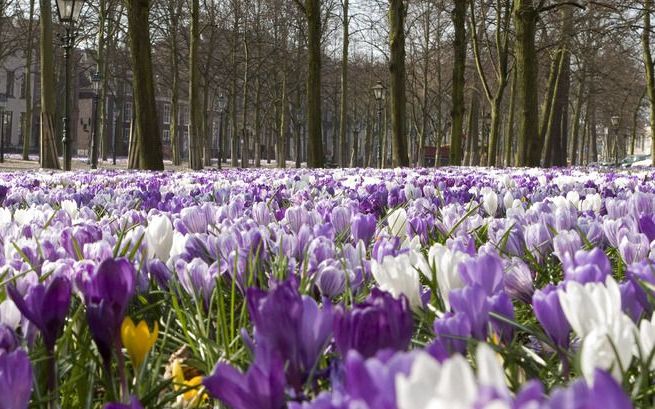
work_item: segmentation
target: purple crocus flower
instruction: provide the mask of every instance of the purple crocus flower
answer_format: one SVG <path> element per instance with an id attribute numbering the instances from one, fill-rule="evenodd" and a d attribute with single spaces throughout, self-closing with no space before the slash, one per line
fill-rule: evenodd
<path id="1" fill-rule="evenodd" d="M 18 340 L 15 333 L 11 328 L 4 324 L 0 323 L 0 355 L 5 353 L 14 351 L 19 345 Z"/>
<path id="2" fill-rule="evenodd" d="M 186 228 L 189 233 L 206 233 L 210 222 L 208 213 L 205 208 L 197 206 L 181 209 L 180 217 Z"/>
<path id="3" fill-rule="evenodd" d="M 399 374 L 408 375 L 414 358 L 411 353 L 400 353 L 389 350 L 380 351 L 375 357 L 366 360 L 355 351 L 351 351 L 347 356 L 344 369 L 344 394 L 351 405 L 347 406 L 351 408 L 358 404 L 365 408 L 376 409 L 396 409 L 396 391 L 395 384 L 396 378 Z"/>
<path id="4" fill-rule="evenodd" d="M 485 291 L 487 295 L 491 295 L 501 291 L 504 287 L 504 275 L 502 263 L 498 256 L 491 254 L 485 254 L 475 258 L 469 259 L 459 264 L 459 272 L 462 279 L 467 285 L 477 285 Z"/>
<path id="5" fill-rule="evenodd" d="M 115 403 L 107 403 L 104 407 L 103 409 L 143 409 L 143 407 L 139 401 L 135 396 L 132 396 L 129 404 Z"/>
<path id="6" fill-rule="evenodd" d="M 86 283 L 83 291 L 87 310 L 86 315 L 90 330 L 93 338 L 104 361 L 108 365 L 110 361 L 112 348 L 120 344 L 120 329 L 129 302 L 135 292 L 136 278 L 136 273 L 133 265 L 125 258 L 109 259 L 102 262 Z"/>
<path id="7" fill-rule="evenodd" d="M 641 261 L 647 257 L 650 250 L 650 242 L 645 234 L 629 232 L 622 237 L 618 247 L 621 256 L 626 264 L 629 265 Z"/>
<path id="8" fill-rule="evenodd" d="M 315 282 L 322 296 L 332 298 L 341 294 L 345 290 L 346 280 L 346 272 L 344 272 L 340 264 L 335 259 L 328 259 L 319 264 Z"/>
<path id="9" fill-rule="evenodd" d="M 580 250 L 576 252 L 574 257 L 567 257 L 564 263 L 564 271 L 566 279 L 576 281 L 581 283 L 598 282 L 604 282 L 607 276 L 611 274 L 612 270 L 611 264 L 606 254 L 598 248 L 594 248 L 590 251 Z"/>
<path id="10" fill-rule="evenodd" d="M 12 352 L 6 353 L 0 353 L 0 409 L 27 409 L 31 395 L 32 389 L 32 366 L 28 356 L 23 350 L 19 349 Z"/>
<path id="11" fill-rule="evenodd" d="M 168 281 L 172 278 L 172 274 L 168 267 L 160 260 L 155 257 L 147 262 L 147 269 L 150 276 L 159 287 L 163 290 L 168 290 Z"/>
<path id="12" fill-rule="evenodd" d="M 76 225 L 76 226 L 65 229 L 61 232 L 61 245 L 71 257 L 78 257 L 77 251 L 78 252 L 82 253 L 86 244 L 94 243 L 102 239 L 102 232 L 99 227 L 92 225 Z"/>
<path id="13" fill-rule="evenodd" d="M 550 400 L 544 406 L 545 409 L 568 409 L 591 408 L 632 409 L 632 403 L 621 387 L 609 373 L 596 369 L 594 376 L 594 381 L 591 387 L 582 379 L 578 380 L 566 389 L 561 388 L 554 391 Z"/>
<path id="14" fill-rule="evenodd" d="M 70 306 L 72 286 L 70 281 L 66 276 L 59 275 L 50 280 L 46 285 L 38 284 L 34 285 L 29 288 L 25 297 L 23 297 L 14 285 L 7 287 L 8 294 L 25 318 L 29 320 L 41 333 L 47 350 L 51 352 L 54 351 L 54 347 L 57 339 L 65 323 L 65 319 Z"/>
<path id="15" fill-rule="evenodd" d="M 386 256 L 391 256 L 396 257 L 402 252 L 401 247 L 401 242 L 400 238 L 396 237 L 391 237 L 386 236 L 380 237 L 375 243 L 371 255 L 372 260 L 378 261 L 378 263 L 383 263 L 382 262 Z"/>
<path id="16" fill-rule="evenodd" d="M 655 238 L 655 219 L 654 215 L 643 215 L 639 217 L 638 222 L 639 231 L 645 235 L 651 243 Z"/>
<path id="17" fill-rule="evenodd" d="M 560 231 L 553 240 L 554 252 L 553 254 L 563 263 L 569 257 L 573 257 L 577 251 L 582 248 L 582 242 L 578 233 L 573 230 L 568 231 Z"/>
<path id="18" fill-rule="evenodd" d="M 634 297 L 649 316 L 653 308 L 650 301 L 649 296 L 655 295 L 648 287 L 655 285 L 655 265 L 651 264 L 653 262 L 649 260 L 634 264 L 628 267 L 626 276 L 631 281 L 634 292 Z M 647 287 L 643 285 L 647 283 Z"/>
<path id="19" fill-rule="evenodd" d="M 413 317 L 406 297 L 402 296 L 397 299 L 387 292 L 374 288 L 365 302 L 356 305 L 348 311 L 341 307 L 335 308 L 334 321 L 334 335 L 337 348 L 343 357 L 351 350 L 355 350 L 365 358 L 373 357 L 378 351 L 389 348 L 395 351 L 401 351 L 407 349 L 411 340 L 413 328 Z"/>
<path id="20" fill-rule="evenodd" d="M 362 240 L 367 246 L 372 239 L 375 233 L 377 221 L 375 215 L 371 214 L 357 214 L 352 218 L 351 227 L 351 233 L 355 242 Z"/>
<path id="21" fill-rule="evenodd" d="M 437 359 L 442 360 L 456 353 L 465 354 L 467 347 L 467 340 L 471 335 L 471 325 L 468 318 L 465 314 L 448 312 L 442 317 L 434 321 L 434 330 L 436 337 L 434 342 L 428 349 Z M 448 355 L 442 356 L 434 351 L 445 351 Z"/>
<path id="22" fill-rule="evenodd" d="M 533 276 L 527 264 L 520 259 L 515 257 L 510 260 L 506 268 L 506 272 L 504 280 L 504 290 L 512 299 L 519 300 L 527 304 L 530 304 L 534 291 Z"/>
<path id="23" fill-rule="evenodd" d="M 255 358 L 245 374 L 230 365 L 218 362 L 211 376 L 203 378 L 203 384 L 211 396 L 220 400 L 225 404 L 234 409 L 282 409 L 286 407 L 285 400 L 284 361 L 277 353 L 258 348 L 255 354 Z"/>
<path id="24" fill-rule="evenodd" d="M 639 319 L 644 312 L 644 308 L 640 302 L 639 295 L 642 290 L 635 287 L 634 281 L 629 280 L 618 285 L 621 295 L 621 303 L 622 311 L 628 315 L 634 322 L 639 322 Z"/>
<path id="25" fill-rule="evenodd" d="M 486 339 L 488 331 L 489 315 L 491 306 L 485 290 L 481 287 L 477 285 L 473 285 L 460 289 L 452 290 L 449 296 L 449 300 L 453 310 L 466 316 L 471 326 L 471 335 L 477 339 L 482 341 Z"/>
<path id="26" fill-rule="evenodd" d="M 560 303 L 557 289 L 554 285 L 550 284 L 544 288 L 536 291 L 533 297 L 532 304 L 537 319 L 551 340 L 558 346 L 563 349 L 568 349 L 569 343 L 569 336 L 571 328 L 565 316 Z"/>
<path id="27" fill-rule="evenodd" d="M 531 224 L 525 227 L 524 230 L 525 240 L 527 249 L 534 258 L 539 262 L 543 261 L 552 251 L 552 236 L 547 226 L 543 223 L 539 222 L 540 223 Z"/>
<path id="28" fill-rule="evenodd" d="M 320 309 L 315 300 L 307 296 L 301 296 L 293 282 L 289 281 L 274 284 L 268 293 L 251 287 L 247 291 L 247 299 L 248 309 L 255 328 L 254 336 L 256 345 L 264 345 L 268 348 L 278 352 L 286 364 L 287 382 L 297 390 L 301 389 L 307 377 L 314 368 L 319 357 L 332 335 L 332 324 L 333 314 L 330 305 Z"/>
<path id="29" fill-rule="evenodd" d="M 345 231 L 350 227 L 351 213 L 350 208 L 343 206 L 337 206 L 332 209 L 330 216 L 331 223 L 337 233 L 337 234 L 341 233 Z"/>
<path id="30" fill-rule="evenodd" d="M 499 316 L 512 321 L 515 319 L 514 309 L 510 297 L 504 291 L 500 291 L 489 298 L 490 311 Z M 504 320 L 498 318 L 492 317 L 491 320 L 492 327 L 495 332 L 503 343 L 508 344 L 511 342 L 513 333 L 513 326 Z"/>

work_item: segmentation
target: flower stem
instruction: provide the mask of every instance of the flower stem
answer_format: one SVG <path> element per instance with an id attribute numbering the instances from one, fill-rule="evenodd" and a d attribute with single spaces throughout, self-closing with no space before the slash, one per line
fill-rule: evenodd
<path id="1" fill-rule="evenodd" d="M 116 352 L 118 364 L 118 369 L 121 388 L 120 392 L 121 400 L 122 402 L 127 403 L 129 399 L 128 387 L 126 375 L 125 370 L 125 361 L 121 349 L 120 344 L 118 344 L 116 348 Z"/>
<path id="2" fill-rule="evenodd" d="M 54 349 L 47 353 L 46 365 L 47 367 L 47 378 L 48 400 L 48 409 L 59 409 L 57 387 L 58 389 L 56 358 L 55 354 Z"/>

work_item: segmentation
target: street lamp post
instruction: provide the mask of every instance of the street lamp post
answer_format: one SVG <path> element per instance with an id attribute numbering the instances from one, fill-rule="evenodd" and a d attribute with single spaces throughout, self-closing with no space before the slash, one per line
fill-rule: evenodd
<path id="1" fill-rule="evenodd" d="M 65 27 L 65 34 L 61 39 L 64 52 L 65 74 L 65 108 L 63 120 L 62 137 L 63 152 L 64 170 L 67 171 L 71 169 L 71 158 L 69 149 L 70 137 L 70 103 L 71 96 L 70 85 L 70 57 L 71 51 L 74 47 L 76 34 L 74 26 L 78 19 L 83 5 L 83 0 L 56 0 L 58 16 L 60 21 Z"/>
<path id="2" fill-rule="evenodd" d="M 217 165 L 217 169 L 221 169 L 222 165 L 222 154 L 223 132 L 223 121 L 224 113 L 226 109 L 227 105 L 227 100 L 223 94 L 220 94 L 216 101 L 216 108 L 219 113 L 219 127 L 217 148 L 218 148 L 217 156 L 218 158 Z"/>
<path id="3" fill-rule="evenodd" d="M 92 76 L 92 80 L 94 88 L 94 95 L 93 99 L 94 107 L 94 114 L 93 131 L 91 139 L 91 169 L 97 169 L 98 158 L 97 145 L 98 135 L 99 131 L 98 127 L 99 123 L 98 118 L 99 96 L 100 92 L 100 86 L 102 78 L 101 73 L 97 70 Z"/>
<path id="4" fill-rule="evenodd" d="M 381 81 L 378 81 L 376 85 L 372 87 L 373 92 L 375 98 L 377 102 L 377 119 L 378 141 L 378 164 L 379 168 L 383 168 L 382 147 L 382 103 L 384 96 L 385 88 Z"/>
<path id="5" fill-rule="evenodd" d="M 610 118 L 611 124 L 613 128 L 614 134 L 614 148 L 615 160 L 615 164 L 619 165 L 619 129 L 620 117 L 615 115 Z"/>
<path id="6" fill-rule="evenodd" d="M 0 94 L 0 163 L 4 163 L 4 150 L 5 142 L 4 144 L 5 130 L 5 109 L 7 100 L 7 96 L 3 93 L 4 94 Z"/>

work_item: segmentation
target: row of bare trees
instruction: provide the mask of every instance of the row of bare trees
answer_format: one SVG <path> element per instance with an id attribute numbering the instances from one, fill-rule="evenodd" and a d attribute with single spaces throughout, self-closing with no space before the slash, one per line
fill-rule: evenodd
<path id="1" fill-rule="evenodd" d="M 471 0 L 258 0 L 101 0 L 87 5 L 80 25 L 79 48 L 92 49 L 97 70 L 103 73 L 99 109 L 101 157 L 106 160 L 110 145 L 107 97 L 117 94 L 118 83 L 128 81 L 132 90 L 121 97 L 133 100 L 134 114 L 128 161 L 131 168 L 163 169 L 162 130 L 156 101 L 165 97 L 170 107 L 170 158 L 175 165 L 186 159 L 193 170 L 210 165 L 218 146 L 232 166 L 259 166 L 274 157 L 279 167 L 291 160 L 298 166 L 322 167 L 328 160 L 339 166 L 395 166 L 443 164 L 446 151 L 449 164 L 504 166 L 554 166 L 581 165 L 638 151 L 655 128 L 655 77 L 651 47 L 653 1 Z M 27 72 L 40 72 L 40 101 L 27 101 L 28 109 L 40 108 L 40 153 L 42 167 L 57 168 L 57 52 L 54 48 L 52 4 L 45 0 L 3 0 L 0 22 L 14 21 L 14 30 L 0 30 L 0 65 L 5 55 L 21 49 Z M 387 87 L 385 98 L 378 104 L 370 88 L 380 80 Z M 227 101 L 227 110 L 217 122 L 216 102 L 221 94 Z M 182 158 L 183 144 L 188 155 Z"/>

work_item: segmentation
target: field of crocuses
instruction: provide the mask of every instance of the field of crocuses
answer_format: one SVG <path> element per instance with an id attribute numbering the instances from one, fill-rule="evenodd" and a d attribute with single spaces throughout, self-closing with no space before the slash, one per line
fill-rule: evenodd
<path id="1" fill-rule="evenodd" d="M 655 317 L 655 183 L 652 172 L 616 173 L 576 170 L 488 170 L 447 168 L 435 170 L 243 170 L 165 173 L 104 172 L 84 173 L 7 173 L 0 176 L 0 409 L 51 408 L 412 409 L 463 408 L 561 409 L 652 407 L 655 402 Z"/>

